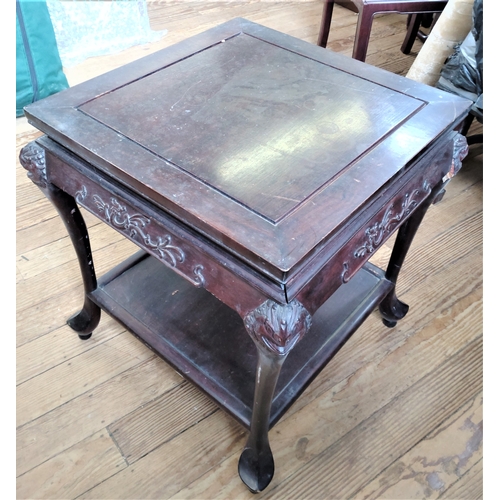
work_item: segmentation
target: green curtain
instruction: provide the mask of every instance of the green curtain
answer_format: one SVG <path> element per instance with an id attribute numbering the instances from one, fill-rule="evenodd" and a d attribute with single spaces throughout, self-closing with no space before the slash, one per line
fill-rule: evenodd
<path id="1" fill-rule="evenodd" d="M 53 27 L 45 0 L 16 0 L 16 117 L 23 115 L 23 107 L 31 103 L 69 87 L 60 59 Z"/>

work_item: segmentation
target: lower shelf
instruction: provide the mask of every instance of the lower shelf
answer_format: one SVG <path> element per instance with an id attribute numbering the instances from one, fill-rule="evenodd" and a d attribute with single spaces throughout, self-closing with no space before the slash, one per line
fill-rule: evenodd
<path id="1" fill-rule="evenodd" d="M 257 351 L 238 314 L 203 289 L 194 287 L 153 257 L 139 253 L 103 277 L 90 297 L 94 302 L 128 329 L 174 368 L 177 372 L 197 386 L 244 426 L 249 427 L 251 418 L 257 357 Z M 274 425 L 285 412 L 393 287 L 378 267 L 367 264 L 346 284 L 336 291 L 314 315 L 312 328 L 290 353 L 284 363 L 276 389 L 271 411 L 270 426 Z"/>

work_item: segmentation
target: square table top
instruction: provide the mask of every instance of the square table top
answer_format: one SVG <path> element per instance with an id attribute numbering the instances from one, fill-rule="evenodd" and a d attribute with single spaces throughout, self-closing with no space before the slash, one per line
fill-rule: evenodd
<path id="1" fill-rule="evenodd" d="M 259 271 L 279 277 L 291 271 L 335 235 L 341 226 L 438 138 L 465 118 L 470 104 L 466 100 L 310 44 L 243 19 L 234 20 L 26 107 L 26 115 L 32 124 L 105 174 L 153 203 L 200 234 L 234 254 Z"/>

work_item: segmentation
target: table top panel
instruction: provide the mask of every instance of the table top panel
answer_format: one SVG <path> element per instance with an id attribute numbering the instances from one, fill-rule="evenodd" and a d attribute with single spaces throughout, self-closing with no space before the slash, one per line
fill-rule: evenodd
<path id="1" fill-rule="evenodd" d="M 291 273 L 332 239 L 351 217 L 367 206 L 400 174 L 442 136 L 458 125 L 466 116 L 472 102 L 242 19 L 235 19 L 186 40 L 28 106 L 24 112 L 32 124 L 114 181 L 120 183 L 262 273 L 280 280 L 284 273 Z"/>
<path id="2" fill-rule="evenodd" d="M 315 61 L 241 32 L 235 36 L 82 105 L 79 109 L 119 133 L 197 178 L 271 222 L 278 222 L 380 141 L 417 110 L 425 105 L 422 101 Z"/>

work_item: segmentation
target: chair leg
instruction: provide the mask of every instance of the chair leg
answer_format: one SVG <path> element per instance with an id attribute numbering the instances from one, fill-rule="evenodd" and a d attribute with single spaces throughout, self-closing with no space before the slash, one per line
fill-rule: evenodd
<path id="1" fill-rule="evenodd" d="M 333 0 L 325 0 L 323 8 L 322 18 L 320 28 L 317 45 L 322 47 L 326 47 L 329 35 L 329 34 L 333 12 L 334 2 Z"/>
<path id="2" fill-rule="evenodd" d="M 423 14 L 410 14 L 408 17 L 407 30 L 406 35 L 401 47 L 401 51 L 405 54 L 410 54 L 412 48 L 415 40 L 417 37 L 423 18 Z"/>
<path id="3" fill-rule="evenodd" d="M 473 134 L 475 135 L 467 136 L 467 143 L 470 147 L 470 145 L 481 144 L 483 143 L 483 134 Z"/>
<path id="4" fill-rule="evenodd" d="M 430 33 L 434 27 L 439 18 L 441 14 L 442 13 L 438 12 L 436 14 L 435 12 L 432 18 L 432 21 L 429 27 L 428 33 Z M 420 31 L 419 31 L 418 35 L 419 39 L 423 42 L 427 39 L 428 35 L 425 34 Z"/>
<path id="5" fill-rule="evenodd" d="M 462 125 L 460 132 L 463 136 L 466 136 L 474 120 L 474 115 L 471 113 L 469 113 Z"/>
<path id="6" fill-rule="evenodd" d="M 364 62 L 366 58 L 371 29 L 375 13 L 370 11 L 366 12 L 366 8 L 360 11 L 358 18 L 352 57 L 360 61 Z"/>
<path id="7" fill-rule="evenodd" d="M 421 25 L 423 28 L 431 28 L 435 22 L 434 19 L 434 14 L 432 13 L 424 13 L 422 18 Z"/>

